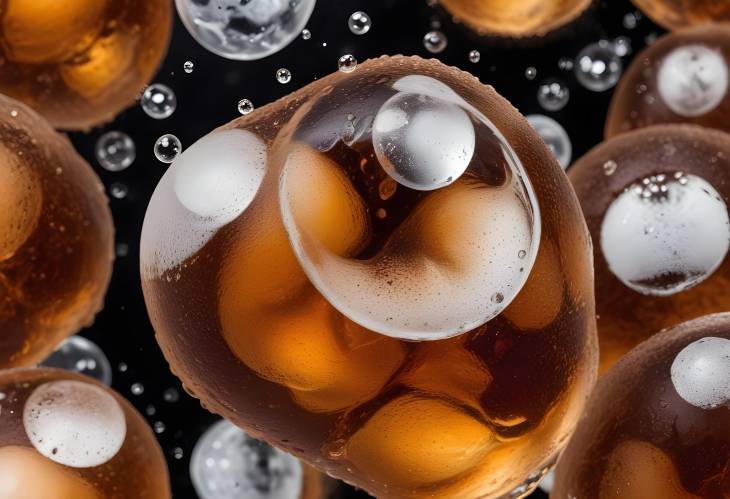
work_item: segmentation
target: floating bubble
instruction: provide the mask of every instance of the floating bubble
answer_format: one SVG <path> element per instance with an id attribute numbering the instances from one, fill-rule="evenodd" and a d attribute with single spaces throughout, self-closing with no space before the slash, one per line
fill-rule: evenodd
<path id="1" fill-rule="evenodd" d="M 254 110 L 254 104 L 248 99 L 244 98 L 239 101 L 237 106 L 238 112 L 242 115 L 246 115 L 250 113 Z"/>
<path id="2" fill-rule="evenodd" d="M 686 346 L 676 357 L 671 366 L 671 380 L 676 391 L 684 400 L 694 406 L 704 409 L 714 409 L 730 401 L 730 340 L 724 338 L 710 337 L 705 337 Z"/>
<path id="3" fill-rule="evenodd" d="M 309 40 L 311 37 L 311 31 L 308 29 L 303 29 L 301 35 L 303 40 Z"/>
<path id="4" fill-rule="evenodd" d="M 292 77 L 291 73 L 288 69 L 284 68 L 280 68 L 275 72 L 276 79 L 279 83 L 284 84 L 288 83 L 291 81 L 291 77 Z"/>
<path id="5" fill-rule="evenodd" d="M 164 163 L 172 163 L 179 155 L 182 149 L 182 145 L 179 139 L 174 135 L 170 134 L 166 134 L 157 139 L 154 146 L 154 154 L 158 160 Z"/>
<path id="6" fill-rule="evenodd" d="M 537 74 L 537 69 L 531 66 L 525 69 L 525 77 L 529 80 L 533 80 L 536 78 Z"/>
<path id="7" fill-rule="evenodd" d="M 435 54 L 443 52 L 447 46 L 448 41 L 445 35 L 439 31 L 435 30 L 429 32 L 424 35 L 423 42 L 424 47 L 431 53 Z"/>
<path id="8" fill-rule="evenodd" d="M 361 11 L 356 11 L 349 17 L 348 22 L 348 26 L 350 30 L 353 34 L 360 35 L 366 34 L 370 30 L 371 26 L 371 19 L 365 12 Z"/>
<path id="9" fill-rule="evenodd" d="M 588 45 L 577 55 L 574 70 L 576 78 L 581 85 L 590 90 L 596 92 L 601 92 L 613 87 L 619 80 L 623 67 L 620 59 L 616 54 L 609 42 L 602 40 L 602 41 Z"/>
<path id="10" fill-rule="evenodd" d="M 283 49 L 299 35 L 309 19 L 315 6 L 315 0 L 251 0 L 243 2 L 239 0 L 212 0 L 204 2 L 193 0 L 176 0 L 177 10 L 186 28 L 196 41 L 208 50 L 220 56 L 236 60 L 254 60 L 263 58 Z"/>
<path id="11" fill-rule="evenodd" d="M 357 61 L 354 56 L 350 54 L 346 54 L 339 58 L 338 63 L 338 67 L 340 71 L 347 73 L 354 71 L 357 66 Z"/>
<path id="12" fill-rule="evenodd" d="M 184 72 L 188 74 L 192 73 L 194 70 L 194 63 L 191 61 L 186 61 L 183 65 Z"/>
<path id="13" fill-rule="evenodd" d="M 41 363 L 42 366 L 62 369 L 80 373 L 98 380 L 108 386 L 110 386 L 112 381 L 112 370 L 108 359 L 102 350 L 93 342 L 81 336 L 76 335 L 64 340 L 54 352 Z"/>
<path id="14" fill-rule="evenodd" d="M 479 51 L 477 50 L 471 50 L 468 55 L 468 58 L 470 62 L 474 63 L 478 63 L 481 59 L 481 55 Z"/>
<path id="15" fill-rule="evenodd" d="M 548 146 L 555 156 L 563 169 L 566 169 L 570 164 L 572 157 L 572 144 L 568 135 L 564 128 L 558 122 L 551 118 L 543 115 L 535 114 L 526 116 L 526 118 Z"/>
<path id="16" fill-rule="evenodd" d="M 569 100 L 570 94 L 568 87 L 558 80 L 551 80 L 545 82 L 538 87 L 537 98 L 538 102 L 545 110 L 552 111 L 557 111 L 565 107 Z"/>
<path id="17" fill-rule="evenodd" d="M 163 84 L 156 83 L 147 87 L 144 92 L 141 99 L 141 107 L 147 115 L 155 119 L 165 119 L 171 116 L 175 111 L 177 107 L 177 99 L 175 94 L 171 88 Z"/>
<path id="18" fill-rule="evenodd" d="M 208 428 L 195 445 L 190 462 L 190 475 L 196 491 L 203 499 L 299 499 L 302 495 L 304 476 L 302 467 L 297 459 L 249 436 L 242 430 L 225 420 L 221 420 Z"/>
<path id="19" fill-rule="evenodd" d="M 118 131 L 111 131 L 103 134 L 96 142 L 95 151 L 96 159 L 103 168 L 109 171 L 115 172 L 123 170 L 127 168 L 133 163 L 136 158 L 136 146 L 132 139 L 125 133 Z"/>
<path id="20" fill-rule="evenodd" d="M 613 44 L 614 52 L 620 57 L 624 57 L 630 54 L 632 50 L 631 41 L 629 37 L 623 36 L 619 36 L 613 40 Z"/>

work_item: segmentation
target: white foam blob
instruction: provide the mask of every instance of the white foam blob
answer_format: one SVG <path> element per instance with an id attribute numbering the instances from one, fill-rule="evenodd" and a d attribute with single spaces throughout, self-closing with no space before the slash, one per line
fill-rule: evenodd
<path id="1" fill-rule="evenodd" d="M 199 250 L 217 231 L 243 213 L 256 196 L 266 171 L 267 149 L 265 143 L 249 131 L 233 129 L 214 132 L 202 138 L 182 154 L 168 170 L 156 188 L 147 210 L 142 233 L 141 258 L 143 273 L 148 276 L 157 276 L 165 270 L 175 267 Z"/>
<path id="2" fill-rule="evenodd" d="M 704 409 L 713 409 L 730 402 L 730 340 L 716 337 L 705 337 L 686 346 L 676 357 L 671 366 L 671 377 L 675 390 L 685 401 L 694 406 Z"/>
<path id="3" fill-rule="evenodd" d="M 688 117 L 695 117 L 705 114 L 714 109 L 720 104 L 728 91 L 729 73 L 727 65 L 723 55 L 719 50 L 714 50 L 704 45 L 694 44 L 679 47 L 675 49 L 666 56 L 662 62 L 657 75 L 658 90 L 663 101 L 672 111 L 681 116 Z"/>
<path id="4" fill-rule="evenodd" d="M 602 251 L 610 269 L 626 286 L 642 294 L 662 296 L 674 294 L 700 283 L 714 272 L 725 258 L 730 242 L 730 223 L 726 204 L 714 188 L 700 177 L 677 172 L 648 177 L 624 190 L 611 204 L 603 219 L 600 239 Z"/>
<path id="5" fill-rule="evenodd" d="M 538 114 L 533 114 L 525 117 L 528 121 L 550 149 L 564 170 L 569 166 L 572 158 L 572 144 L 566 130 L 556 121 L 550 117 Z"/>
<path id="6" fill-rule="evenodd" d="M 83 468 L 99 466 L 109 461 L 119 452 L 126 438 L 126 419 L 122 409 L 114 397 L 96 385 L 79 381 L 64 380 L 45 383 L 35 389 L 26 402 L 23 412 L 23 422 L 26 433 L 34 448 L 44 456 L 56 462 L 70 467 Z"/>
<path id="7" fill-rule="evenodd" d="M 539 484 L 539 488 L 544 492 L 549 495 L 554 487 L 555 479 L 555 470 L 553 469 L 545 475 L 542 479 Z"/>
<path id="8" fill-rule="evenodd" d="M 387 173 L 400 184 L 418 190 L 434 190 L 451 184 L 462 175 L 471 162 L 475 147 L 475 130 L 468 114 L 460 107 L 448 101 L 422 94 L 399 92 L 386 101 L 379 110 L 374 121 L 372 133 L 373 146 L 379 161 Z"/>

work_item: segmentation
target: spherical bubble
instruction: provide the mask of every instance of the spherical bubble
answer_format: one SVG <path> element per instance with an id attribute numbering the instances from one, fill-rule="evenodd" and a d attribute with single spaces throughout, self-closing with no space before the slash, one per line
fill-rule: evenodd
<path id="1" fill-rule="evenodd" d="M 174 135 L 170 134 L 166 134 L 157 139 L 154 146 L 154 154 L 158 160 L 164 163 L 172 163 L 179 155 L 182 149 L 182 145 L 179 139 Z"/>
<path id="2" fill-rule="evenodd" d="M 361 11 L 356 11 L 349 17 L 348 22 L 348 26 L 350 30 L 353 34 L 360 35 L 366 34 L 370 30 L 371 26 L 371 19 L 365 12 Z"/>
<path id="3" fill-rule="evenodd" d="M 51 355 L 46 358 L 41 364 L 42 366 L 63 369 L 79 373 L 94 378 L 110 387 L 112 380 L 112 370 L 108 359 L 104 353 L 96 344 L 85 338 L 77 335 L 64 340 Z"/>
<path id="4" fill-rule="evenodd" d="M 284 68 L 281 68 L 276 71 L 275 75 L 278 82 L 282 84 L 285 84 L 290 82 L 292 77 L 291 73 L 288 69 Z"/>
<path id="5" fill-rule="evenodd" d="M 49 382 L 38 386 L 27 400 L 23 413 L 23 423 L 27 436 L 37 451 L 49 459 L 64 465 L 77 468 L 84 468 L 98 466 L 111 460 L 120 450 L 125 440 L 127 431 L 125 415 L 115 398 L 97 386 L 79 381 L 65 380 Z"/>
<path id="6" fill-rule="evenodd" d="M 183 65 L 184 72 L 188 74 L 191 74 L 194 70 L 194 63 L 191 61 L 186 61 Z"/>
<path id="7" fill-rule="evenodd" d="M 553 153 L 564 170 L 570 165 L 572 157 L 572 144 L 568 135 L 564 128 L 558 122 L 551 118 L 543 115 L 535 114 L 526 116 L 527 119 Z"/>
<path id="8" fill-rule="evenodd" d="M 545 82 L 538 87 L 537 98 L 540 105 L 547 111 L 557 111 L 564 108 L 568 102 L 570 97 L 570 90 L 563 84 L 556 80 L 551 80 Z"/>
<path id="9" fill-rule="evenodd" d="M 373 125 L 373 144 L 376 155 L 388 174 L 400 184 L 414 189 L 427 191 L 442 188 L 458 180 L 472 161 L 475 147 L 475 133 L 473 124 L 465 111 L 452 103 L 425 95 L 405 93 L 396 93 L 377 112 Z"/>
<path id="10" fill-rule="evenodd" d="M 431 53 L 435 54 L 443 52 L 447 46 L 448 42 L 447 38 L 442 32 L 438 31 L 430 31 L 424 35 L 423 42 L 424 47 Z"/>
<path id="11" fill-rule="evenodd" d="M 612 48 L 610 43 L 606 41 L 601 41 L 587 46 L 580 52 L 576 58 L 574 70 L 578 82 L 586 88 L 596 92 L 601 92 L 609 89 L 616 85 L 620 78 L 623 66 L 619 57 Z"/>
<path id="12" fill-rule="evenodd" d="M 706 337 L 687 345 L 676 357 L 671 367 L 671 380 L 676 391 L 683 399 L 694 406 L 705 409 L 713 409 L 730 401 L 730 340 L 724 338 Z"/>
<path id="13" fill-rule="evenodd" d="M 114 172 L 123 170 L 127 168 L 133 163 L 136 158 L 136 146 L 132 139 L 125 133 L 118 131 L 111 131 L 103 134 L 96 142 L 95 151 L 96 158 L 100 165 L 106 170 Z"/>
<path id="14" fill-rule="evenodd" d="M 196 491 L 203 499 L 299 499 L 302 495 L 304 476 L 301 464 L 292 456 L 252 438 L 243 431 L 224 419 L 208 428 L 195 445 L 190 464 L 190 475 Z"/>
<path id="15" fill-rule="evenodd" d="M 254 0 L 243 2 L 239 0 L 219 0 L 204 2 L 193 0 L 176 0 L 176 6 L 181 19 L 191 36 L 206 49 L 222 57 L 237 60 L 254 60 L 266 57 L 283 49 L 297 37 L 308 21 L 315 7 L 315 0 Z"/>
<path id="16" fill-rule="evenodd" d="M 481 58 L 481 53 L 477 50 L 471 50 L 468 55 L 468 58 L 470 62 L 475 63 L 475 64 L 479 62 Z"/>
<path id="17" fill-rule="evenodd" d="M 172 89 L 162 84 L 156 83 L 147 87 L 143 94 L 140 102 L 142 108 L 147 115 L 155 119 L 165 119 L 171 116 L 175 111 L 177 107 L 177 99 L 175 94 Z"/>
<path id="18" fill-rule="evenodd" d="M 250 113 L 254 110 L 254 104 L 248 99 L 245 98 L 240 100 L 237 106 L 237 108 L 240 114 L 245 115 L 246 115 Z"/>
<path id="19" fill-rule="evenodd" d="M 724 57 L 721 52 L 702 45 L 685 45 L 675 49 L 666 56 L 661 64 L 657 77 L 659 94 L 667 106 L 680 116 L 693 117 L 702 115 L 716 108 L 726 96 L 729 82 L 728 67 Z"/>
<path id="20" fill-rule="evenodd" d="M 606 212 L 601 228 L 600 246 L 610 269 L 625 285 L 643 294 L 663 296 L 676 293 L 698 284 L 711 275 L 724 259 L 730 244 L 730 222 L 726 204 L 712 185 L 696 175 L 675 172 L 653 175 L 631 184 L 613 201 Z"/>
<path id="21" fill-rule="evenodd" d="M 346 54 L 339 58 L 338 63 L 338 67 L 340 71 L 347 73 L 354 71 L 357 65 L 357 61 L 355 57 L 350 54 Z"/>

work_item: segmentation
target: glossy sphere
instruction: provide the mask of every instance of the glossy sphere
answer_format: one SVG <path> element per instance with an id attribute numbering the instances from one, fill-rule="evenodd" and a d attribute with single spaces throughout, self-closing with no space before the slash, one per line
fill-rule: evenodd
<path id="1" fill-rule="evenodd" d="M 663 328 L 710 313 L 724 311 L 730 309 L 730 260 L 727 256 L 730 234 L 728 203 L 730 199 L 730 134 L 688 125 L 666 125 L 646 128 L 618 136 L 598 146 L 575 163 L 568 172 L 584 211 L 594 243 L 598 323 L 602 370 L 606 369 L 631 348 Z"/>
<path id="2" fill-rule="evenodd" d="M 560 462 L 551 498 L 644 499 L 648 498 L 679 499 L 722 498 L 730 496 L 730 484 L 726 471 L 730 456 L 730 405 L 730 314 L 724 313 L 704 317 L 678 325 L 658 334 L 632 351 L 602 377 L 590 400 L 586 413 Z"/>
<path id="3" fill-rule="evenodd" d="M 441 0 L 441 4 L 458 19 L 480 34 L 513 37 L 541 36 L 574 20 L 592 4 L 589 0 Z"/>
<path id="4" fill-rule="evenodd" d="M 632 0 L 634 4 L 656 23 L 670 30 L 692 25 L 699 25 L 712 22 L 730 21 L 730 4 L 725 0 Z"/>
<path id="5" fill-rule="evenodd" d="M 593 381 L 596 358 L 589 242 L 577 203 L 555 159 L 527 122 L 502 98 L 466 73 L 420 58 L 388 57 L 363 63 L 352 73 L 337 72 L 211 133 L 186 150 L 160 181 L 148 209 L 142 235 L 141 271 L 147 305 L 160 345 L 175 371 L 206 406 L 258 437 L 380 497 L 421 497 L 428 491 L 436 497 L 495 497 L 532 488 L 566 441 Z M 441 183 L 442 175 L 419 175 L 452 167 L 451 159 L 460 165 L 450 182 Z M 433 123 L 431 111 L 449 119 L 459 136 L 443 135 L 443 120 Z M 430 190 L 408 188 L 402 177 L 429 184 Z"/>
<path id="6" fill-rule="evenodd" d="M 46 357 L 65 338 L 92 322 L 95 314 L 101 307 L 112 269 L 113 247 L 113 225 L 103 187 L 89 166 L 74 150 L 66 138 L 57 133 L 37 114 L 22 104 L 0 96 L 0 234 L 0 368 L 34 364 Z"/>
<path id="7" fill-rule="evenodd" d="M 154 73 L 165 53 L 170 35 L 172 10 L 170 0 L 63 0 L 5 0 L 0 7 L 0 92 L 22 101 L 45 116 L 54 127 L 73 130 L 84 129 L 112 120 L 121 110 L 132 104 Z"/>
<path id="8" fill-rule="evenodd" d="M 46 368 L 6 370 L 0 374 L 0 496 L 4 499 L 42 498 L 47 499 L 100 499 L 104 498 L 135 499 L 143 497 L 151 499 L 167 499 L 171 497 L 168 474 L 163 454 L 152 432 L 143 419 L 125 399 L 93 379 L 70 372 Z"/>
<path id="9" fill-rule="evenodd" d="M 681 30 L 661 38 L 637 55 L 621 80 L 613 97 L 606 122 L 605 135 L 609 137 L 634 129 L 663 123 L 690 123 L 730 131 L 730 121 L 726 118 L 730 112 L 730 23 L 702 26 Z"/>

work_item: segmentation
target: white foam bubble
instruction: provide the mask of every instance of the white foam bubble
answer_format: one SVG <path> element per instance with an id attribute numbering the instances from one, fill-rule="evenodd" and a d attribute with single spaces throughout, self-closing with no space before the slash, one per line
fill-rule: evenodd
<path id="1" fill-rule="evenodd" d="M 183 153 L 168 170 L 156 188 L 148 207 L 142 233 L 141 258 L 144 275 L 158 276 L 162 271 L 178 265 L 197 251 L 222 227 L 231 222 L 246 210 L 256 196 L 266 171 L 267 146 L 255 134 L 244 130 L 235 129 L 210 133 L 201 139 Z"/>
<path id="2" fill-rule="evenodd" d="M 662 296 L 673 294 L 696 285 L 711 275 L 724 260 L 730 244 L 730 222 L 726 205 L 715 189 L 702 178 L 677 172 L 648 177 L 632 185 L 614 200 L 605 214 L 601 229 L 601 249 L 610 269 L 625 285 L 639 293 Z"/>
<path id="3" fill-rule="evenodd" d="M 705 337 L 686 346 L 676 357 L 671 366 L 671 378 L 675 389 L 680 396 L 691 405 L 704 409 L 713 409 L 730 401 L 730 340 L 716 337 Z"/>
<path id="4" fill-rule="evenodd" d="M 35 389 L 26 402 L 23 412 L 23 422 L 26 433 L 36 450 L 44 456 L 58 463 L 68 466 L 82 468 L 99 466 L 109 461 L 119 452 L 126 438 L 126 419 L 122 409 L 114 397 L 96 385 L 79 381 L 63 380 L 42 384 Z"/>
<path id="5" fill-rule="evenodd" d="M 695 44 L 677 47 L 665 57 L 660 66 L 657 77 L 659 94 L 664 102 L 672 111 L 681 116 L 694 117 L 705 114 L 713 110 L 721 103 L 727 92 L 729 80 L 728 68 L 722 52 L 715 50 L 703 45 Z"/>

